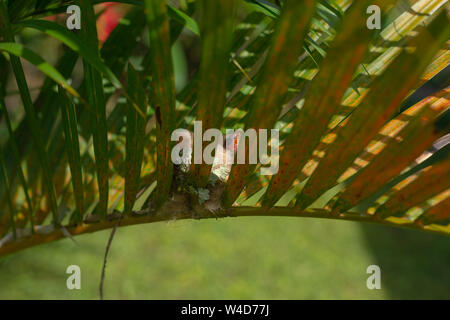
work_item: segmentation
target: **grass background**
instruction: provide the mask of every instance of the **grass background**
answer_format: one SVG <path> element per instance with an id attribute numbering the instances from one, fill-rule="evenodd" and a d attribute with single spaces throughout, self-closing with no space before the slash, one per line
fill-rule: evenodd
<path id="1" fill-rule="evenodd" d="M 336 221 L 290 218 L 267 218 L 243 218 L 203 221 L 182 221 L 134 226 L 119 229 L 113 242 L 107 266 L 105 284 L 105 299 L 350 299 L 423 298 L 450 299 L 450 238 L 414 231 L 393 229 L 382 226 Z M 78 246 L 68 239 L 27 250 L 0 259 L 0 299 L 97 299 L 99 282 L 105 247 L 110 233 L 105 231 L 76 238 Z M 366 267 L 375 263 L 381 267 L 382 290 L 367 290 L 366 285 Z M 67 290 L 66 285 L 66 267 L 72 264 L 81 266 L 82 290 Z"/>
<path id="2" fill-rule="evenodd" d="M 113 242 L 107 265 L 105 284 L 105 298 L 110 299 L 322 299 L 328 298 L 345 299 L 420 299 L 450 299 L 450 237 L 441 236 L 374 225 L 337 221 L 291 218 L 243 218 L 202 221 L 184 221 L 133 226 L 119 229 Z M 0 299 L 99 299 L 98 289 L 105 248 L 110 230 L 94 234 L 77 237 L 78 246 L 68 239 L 22 251 L 0 259 Z M 198 63 L 198 43 L 185 37 L 172 48 L 177 88 L 181 88 Z M 58 42 L 37 32 L 27 30 L 22 36 L 22 42 L 37 52 L 46 52 L 45 57 L 53 66 L 58 59 Z M 381 266 L 382 290 L 367 290 L 366 285 L 366 268 L 373 264 Z M 66 286 L 66 268 L 74 263 L 81 268 L 82 290 L 68 290 Z M 34 68 L 24 62 L 29 88 L 39 88 L 44 79 Z M 22 108 L 14 108 L 11 113 L 16 124 L 23 116 Z M 18 93 L 8 96 L 10 106 L 21 105 Z M 16 92 L 15 81 L 9 81 L 8 91 Z M 0 125 L 0 140 L 7 136 L 5 127 Z M 32 90 L 33 98 L 40 91 Z"/>

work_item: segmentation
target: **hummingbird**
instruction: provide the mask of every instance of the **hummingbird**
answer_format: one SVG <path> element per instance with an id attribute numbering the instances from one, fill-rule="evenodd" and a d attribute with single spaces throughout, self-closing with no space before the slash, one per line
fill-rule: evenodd
<path id="1" fill-rule="evenodd" d="M 214 160 L 212 164 L 211 178 L 218 179 L 223 182 L 226 182 L 230 173 L 232 165 L 234 162 L 234 158 L 240 138 L 239 132 L 234 132 L 226 134 L 221 145 L 220 143 L 216 146 L 215 151 Z M 177 171 L 185 173 L 189 172 L 192 163 L 193 145 L 193 133 L 187 130 L 180 135 L 179 141 L 181 147 L 180 153 L 181 163 L 175 165 Z"/>

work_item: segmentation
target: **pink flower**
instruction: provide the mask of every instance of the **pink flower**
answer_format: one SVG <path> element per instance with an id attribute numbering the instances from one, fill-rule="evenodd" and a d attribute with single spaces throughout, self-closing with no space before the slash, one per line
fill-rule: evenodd
<path id="1" fill-rule="evenodd" d="M 105 10 L 98 19 L 97 24 L 98 37 L 100 42 L 105 42 L 106 40 L 117 25 L 123 14 L 122 10 L 118 10 L 118 4 L 109 2 L 110 3 L 105 3 L 100 6 L 100 10 Z"/>

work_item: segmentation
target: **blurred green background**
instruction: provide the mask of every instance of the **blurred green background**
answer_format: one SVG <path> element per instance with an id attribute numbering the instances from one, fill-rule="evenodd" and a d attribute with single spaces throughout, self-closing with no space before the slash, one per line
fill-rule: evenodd
<path id="1" fill-rule="evenodd" d="M 450 299 L 450 238 L 418 232 L 350 222 L 292 218 L 268 218 L 229 218 L 220 220 L 182 221 L 133 226 L 118 229 L 111 248 L 106 271 L 105 299 L 335 299 L 398 299 L 403 298 Z M 94 234 L 77 237 L 78 247 L 69 239 L 23 251 L 0 259 L 0 299 L 98 299 L 100 277 L 104 253 L 110 230 Z M 381 290 L 369 290 L 366 286 L 366 267 L 372 264 L 380 265 L 382 284 Z M 81 290 L 67 290 L 66 285 L 66 267 L 73 264 L 79 265 L 81 269 Z"/>
<path id="2" fill-rule="evenodd" d="M 291 218 L 261 218 L 257 217 L 200 221 L 183 221 L 126 227 L 118 230 L 111 248 L 106 271 L 105 299 L 402 299 L 450 299 L 450 237 L 441 236 L 374 225 L 337 221 Z M 110 230 L 94 234 L 77 237 L 78 247 L 69 238 L 23 251 L 0 259 L 0 299 L 98 299 L 100 278 L 104 253 Z M 198 66 L 198 41 L 187 33 L 173 47 L 173 54 L 177 88 L 182 87 L 189 76 Z M 54 65 L 60 54 L 58 42 L 39 33 L 27 30 L 19 40 L 37 52 L 45 52 L 45 59 Z M 14 81 L 9 81 L 7 102 L 15 125 L 24 117 Z M 382 286 L 381 290 L 369 290 L 366 286 L 366 268 L 371 264 L 380 265 Z M 81 266 L 81 290 L 68 290 L 66 286 L 66 268 L 73 264 Z M 24 62 L 28 83 L 35 97 L 44 78 L 34 67 Z M 0 139 L 7 138 L 6 129 L 2 124 L 0 128 Z M 81 82 L 76 71 L 73 77 L 74 84 Z"/>

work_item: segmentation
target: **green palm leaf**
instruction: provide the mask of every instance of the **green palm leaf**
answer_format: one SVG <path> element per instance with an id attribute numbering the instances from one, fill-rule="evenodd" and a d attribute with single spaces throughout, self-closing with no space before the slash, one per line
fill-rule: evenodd
<path id="1" fill-rule="evenodd" d="M 24 1 L 1 1 L 0 40 L 0 102 L 8 136 L 0 142 L 0 207 L 7 210 L 0 210 L 0 256 L 66 237 L 122 226 L 179 219 L 251 216 L 282 216 L 322 218 L 376 223 L 450 235 L 449 91 L 447 82 L 430 95 L 424 95 L 421 86 L 441 75 L 449 60 L 448 40 L 449 26 L 444 0 L 417 0 L 406 11 L 394 1 L 307 1 L 285 0 L 280 8 L 268 1 L 229 1 L 219 4 L 212 1 L 198 1 L 197 6 L 175 7 L 163 0 L 117 1 L 132 6 L 103 45 L 99 44 L 94 5 L 105 1 L 38 1 L 35 6 L 24 6 Z M 173 165 L 171 133 L 178 127 L 191 130 L 195 120 L 202 120 L 205 128 L 279 129 L 280 140 L 279 171 L 272 176 L 260 175 L 261 164 L 234 164 L 225 182 L 216 184 L 209 165 L 196 165 L 187 172 Z M 188 29 L 190 38 L 201 43 L 199 67 L 193 69 L 186 86 L 177 93 L 174 80 L 175 70 L 170 48 Z M 63 52 L 55 67 L 43 59 L 44 53 L 16 41 L 25 29 L 32 29 L 55 39 Z M 80 32 L 69 31 L 57 23 L 38 19 L 63 11 L 72 3 L 81 5 L 83 26 Z M 16 120 L 8 115 L 18 107 L 9 104 L 5 87 L 10 80 L 17 82 L 26 117 Z M 34 100 L 21 58 L 42 71 L 46 78 Z M 366 28 L 367 5 L 378 5 L 384 13 L 382 30 L 374 32 Z M 241 141 L 247 154 L 255 149 Z M 12 67 L 12 76 L 5 72 L 9 63 Z M 83 61 L 82 69 L 75 64 L 79 57 Z"/>

